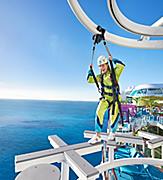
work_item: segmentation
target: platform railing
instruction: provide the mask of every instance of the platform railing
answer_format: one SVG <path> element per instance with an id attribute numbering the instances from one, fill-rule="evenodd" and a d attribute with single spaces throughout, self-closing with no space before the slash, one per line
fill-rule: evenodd
<path id="1" fill-rule="evenodd" d="M 100 172 L 98 173 L 102 173 L 107 170 L 122 166 L 131 165 L 137 165 L 146 164 L 150 165 L 159 166 L 163 165 L 163 161 L 162 159 L 148 158 L 126 158 L 122 159 L 114 160 L 112 163 L 106 162 L 97 166 L 96 165 L 96 169 Z"/>
<path id="2" fill-rule="evenodd" d="M 143 145 L 144 142 L 142 137 L 136 137 L 129 134 L 122 134 L 118 133 L 116 136 L 115 141 L 107 141 L 107 147 L 109 156 L 108 157 L 108 162 L 102 163 L 95 167 L 93 166 L 81 156 L 101 151 L 103 144 L 99 143 L 92 145 L 86 142 L 77 144 L 69 145 L 66 143 L 59 137 L 55 135 L 47 137 L 54 149 L 50 149 L 21 155 L 15 156 L 15 172 L 19 172 L 24 171 L 28 168 L 32 166 L 42 164 L 42 163 L 47 164 L 52 164 L 57 162 L 61 163 L 61 180 L 66 180 L 70 179 L 69 175 L 70 167 L 81 180 L 93 180 L 99 177 L 100 174 L 107 170 L 126 165 L 143 164 L 148 164 L 156 166 L 163 166 L 163 159 L 157 159 L 153 157 L 151 158 L 127 158 L 115 160 L 114 157 L 114 149 L 120 146 L 121 143 L 131 142 L 136 145 Z M 162 139 L 157 141 L 151 142 L 149 140 L 148 144 L 153 145 L 153 147 L 158 145 L 162 145 L 163 141 Z M 89 138 L 93 136 L 95 132 L 91 131 L 85 131 L 84 133 L 85 137 L 89 137 Z M 106 139 L 107 133 L 102 133 L 102 139 Z M 159 137 L 156 137 L 152 139 L 155 139 Z"/>

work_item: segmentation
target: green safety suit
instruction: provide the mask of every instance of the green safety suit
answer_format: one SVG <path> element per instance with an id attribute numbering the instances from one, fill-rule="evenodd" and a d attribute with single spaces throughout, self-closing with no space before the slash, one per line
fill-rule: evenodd
<path id="1" fill-rule="evenodd" d="M 119 117 L 119 111 L 117 101 L 115 104 L 114 115 L 112 115 L 112 110 L 113 106 L 112 101 L 113 103 L 113 97 L 112 84 L 110 71 L 108 68 L 108 71 L 104 74 L 100 74 L 96 76 L 97 81 L 101 84 L 102 97 L 101 97 L 96 111 L 95 126 L 95 131 L 97 132 L 101 132 L 102 130 L 104 118 L 104 113 L 105 115 L 106 110 L 110 109 L 110 113 L 109 118 L 110 116 L 110 122 L 109 122 L 111 130 L 111 132 L 115 132 L 118 123 Z M 115 69 L 114 67 L 117 83 L 121 74 L 124 69 L 125 65 L 120 61 L 116 59 L 113 59 L 113 62 L 116 64 Z M 89 70 L 87 78 L 88 83 L 93 83 L 95 82 L 93 77 L 91 73 Z M 121 98 L 119 94 L 119 98 L 121 101 Z"/>

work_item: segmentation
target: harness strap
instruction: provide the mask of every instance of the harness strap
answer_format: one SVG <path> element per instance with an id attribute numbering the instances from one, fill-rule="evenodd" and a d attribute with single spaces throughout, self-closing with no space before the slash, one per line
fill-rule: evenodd
<path id="1" fill-rule="evenodd" d="M 117 102 L 120 114 L 120 115 L 122 122 L 122 126 L 123 124 L 123 116 L 121 106 L 121 104 L 118 96 L 119 92 L 119 88 L 117 88 L 118 84 L 116 77 L 116 76 L 112 60 L 112 56 L 108 47 L 107 47 L 104 35 L 105 33 L 105 29 L 100 26 L 99 25 L 96 29 L 101 33 L 99 34 L 95 34 L 93 37 L 94 42 L 94 46 L 102 41 L 103 41 L 104 46 L 109 56 L 109 59 L 111 71 L 111 78 L 112 84 L 113 100 L 113 104 L 112 115 L 114 115 L 115 105 L 116 101 Z M 104 88 L 100 89 L 104 92 Z"/>
<path id="2" fill-rule="evenodd" d="M 112 86 L 107 85 L 104 84 L 100 86 L 103 88 L 112 89 Z"/>
<path id="3" fill-rule="evenodd" d="M 109 106 L 110 108 L 113 103 L 113 101 L 111 101 L 105 100 L 108 102 Z"/>
<path id="4" fill-rule="evenodd" d="M 102 95 L 114 96 L 113 95 L 113 93 L 105 92 L 103 92 Z"/>
<path id="5" fill-rule="evenodd" d="M 109 89 L 112 89 L 112 86 L 106 85 L 104 83 L 104 76 L 103 78 L 104 75 L 102 73 L 101 78 L 101 87 L 104 88 L 105 87 Z"/>
<path id="6" fill-rule="evenodd" d="M 111 107 L 111 106 L 113 103 L 113 101 L 110 101 L 106 99 L 103 97 L 102 96 L 99 100 L 105 99 L 107 102 L 109 106 L 107 107 Z"/>
<path id="7" fill-rule="evenodd" d="M 113 89 L 113 86 L 106 85 L 105 86 L 104 81 L 103 75 L 104 76 L 102 73 L 101 78 L 101 95 L 103 96 L 104 95 L 113 96 L 113 93 L 107 92 L 105 92 L 104 88 L 106 88 L 110 90 L 111 89 Z"/>
<path id="8" fill-rule="evenodd" d="M 92 65 L 90 65 L 90 69 L 94 80 L 98 90 L 100 93 L 100 88 L 96 77 L 93 70 Z"/>

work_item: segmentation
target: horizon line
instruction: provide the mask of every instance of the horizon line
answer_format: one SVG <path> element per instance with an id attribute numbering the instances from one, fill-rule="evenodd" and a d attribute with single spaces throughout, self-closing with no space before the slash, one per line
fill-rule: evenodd
<path id="1" fill-rule="evenodd" d="M 32 101 L 32 100 L 35 101 L 69 101 L 84 102 L 98 102 L 98 100 L 86 100 L 72 99 L 44 99 L 30 98 L 0 98 L 0 100 L 21 100 L 24 101 L 22 100 L 26 101 L 25 100 L 29 101 L 27 100 Z"/>

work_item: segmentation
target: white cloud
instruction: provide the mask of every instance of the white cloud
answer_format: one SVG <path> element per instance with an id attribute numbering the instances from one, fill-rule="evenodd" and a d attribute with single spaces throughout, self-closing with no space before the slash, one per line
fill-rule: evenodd
<path id="1" fill-rule="evenodd" d="M 22 88 L 15 87 L 10 85 L 10 86 L 5 85 L 4 88 L 2 85 L 0 88 L 0 98 L 3 99 L 28 99 L 47 100 L 72 100 L 91 101 L 96 101 L 98 100 L 98 96 L 97 93 L 92 94 L 91 92 L 74 89 L 75 90 L 70 90 L 64 91 L 66 90 L 52 89 L 40 89 Z"/>
<path id="2" fill-rule="evenodd" d="M 56 99 L 55 92 L 44 91 L 27 89 L 15 88 L 0 88 L 0 98 L 7 99 L 48 99 L 46 100 L 55 99 L 55 97 Z"/>
<path id="3" fill-rule="evenodd" d="M 2 81 L 0 81 L 0 87 L 4 87 L 6 83 Z"/>

